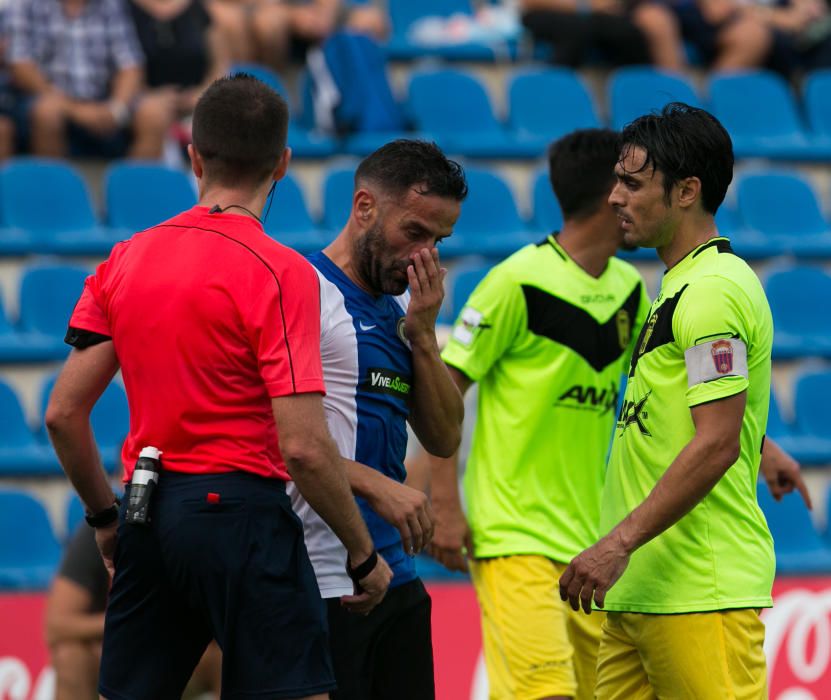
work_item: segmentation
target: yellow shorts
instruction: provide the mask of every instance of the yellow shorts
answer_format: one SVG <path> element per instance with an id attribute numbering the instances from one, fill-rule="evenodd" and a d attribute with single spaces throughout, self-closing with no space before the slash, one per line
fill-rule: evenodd
<path id="1" fill-rule="evenodd" d="M 565 567 L 542 556 L 522 555 L 471 561 L 471 572 L 482 614 L 483 643 L 491 700 L 534 700 L 554 695 L 563 695 L 587 700 L 593 697 L 599 640 L 604 614 L 595 612 L 590 615 L 575 612 L 559 598 L 558 581 Z"/>
<path id="2" fill-rule="evenodd" d="M 603 627 L 598 663 L 596 697 L 600 700 L 647 700 L 657 698 L 664 700 L 763 700 L 767 698 L 765 657 L 763 649 L 764 627 L 756 610 L 746 609 L 692 614 L 642 614 L 609 612 Z"/>

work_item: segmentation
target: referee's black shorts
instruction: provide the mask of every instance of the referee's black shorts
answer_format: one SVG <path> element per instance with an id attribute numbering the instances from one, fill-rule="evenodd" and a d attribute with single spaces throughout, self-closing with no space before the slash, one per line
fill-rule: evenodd
<path id="1" fill-rule="evenodd" d="M 367 616 L 350 613 L 342 607 L 338 598 L 327 599 L 332 652 L 338 689 L 332 696 L 332 700 L 433 700 L 435 695 L 431 624 L 431 599 L 419 578 L 389 590 L 380 604 Z"/>
<path id="2" fill-rule="evenodd" d="M 325 609 L 304 544 L 302 525 L 293 512 L 283 482 L 238 472 L 218 475 L 194 475 L 163 472 L 151 509 L 151 526 L 125 525 L 123 516 L 128 498 L 124 498 L 115 557 L 116 570 L 106 614 L 99 692 L 109 700 L 178 700 L 210 639 L 215 638 L 222 649 L 222 700 L 262 698 L 294 698 L 326 692 L 335 688 L 328 645 Z"/>

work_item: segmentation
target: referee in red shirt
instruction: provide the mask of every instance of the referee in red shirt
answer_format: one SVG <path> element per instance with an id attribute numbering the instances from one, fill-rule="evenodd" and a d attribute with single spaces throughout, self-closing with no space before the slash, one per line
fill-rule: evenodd
<path id="1" fill-rule="evenodd" d="M 67 342 L 74 347 L 57 381 L 46 414 L 47 427 L 61 463 L 85 505 L 105 562 L 114 576 L 106 617 L 99 691 L 107 700 L 164 700 L 179 698 L 207 643 L 214 637 L 223 649 L 222 698 L 326 698 L 334 683 L 327 643 L 326 614 L 304 544 L 303 531 L 284 489 L 289 477 L 344 543 L 359 586 L 343 605 L 364 614 L 383 598 L 392 573 L 378 556 L 347 484 L 342 460 L 327 430 L 322 402 L 319 290 L 317 274 L 301 256 L 266 237 L 259 218 L 272 185 L 285 174 L 290 156 L 286 143 L 288 111 L 282 98 L 248 75 L 217 80 L 198 101 L 193 120 L 192 169 L 199 181 L 199 205 L 118 245 L 88 280 L 70 320 Z M 105 477 L 89 423 L 90 410 L 120 367 L 130 404 L 131 426 L 122 456 L 128 484 L 141 448 L 152 445 L 162 451 L 162 469 L 147 525 L 127 524 Z"/>

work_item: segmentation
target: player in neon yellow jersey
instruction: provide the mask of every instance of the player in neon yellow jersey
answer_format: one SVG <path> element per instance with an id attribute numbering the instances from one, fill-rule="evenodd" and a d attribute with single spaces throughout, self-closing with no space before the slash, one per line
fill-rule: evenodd
<path id="1" fill-rule="evenodd" d="M 643 116 L 624 129 L 616 185 L 609 200 L 619 214 L 627 243 L 656 248 L 667 268 L 661 289 L 635 347 L 623 406 L 618 421 L 602 498 L 600 531 L 606 535 L 571 562 L 559 582 L 562 597 L 589 612 L 592 600 L 607 611 L 598 661 L 596 698 L 694 698 L 698 700 L 766 697 L 764 630 L 757 611 L 770 605 L 775 564 L 772 539 L 756 500 L 756 486 L 770 397 L 772 322 L 767 300 L 755 273 L 731 251 L 729 240 L 717 236 L 713 217 L 732 179 L 733 155 L 729 134 L 710 113 L 681 104 L 672 104 L 659 115 Z"/>
<path id="2" fill-rule="evenodd" d="M 592 698 L 601 621 L 572 613 L 557 597 L 555 585 L 567 561 L 598 537 L 599 501 L 622 375 L 650 302 L 636 268 L 614 256 L 624 238 L 614 210 L 607 203 L 619 150 L 618 133 L 591 129 L 562 138 L 549 152 L 551 179 L 566 220 L 561 231 L 519 251 L 494 268 L 473 292 L 458 320 L 442 356 L 462 391 L 479 382 L 478 416 L 463 486 L 472 536 L 471 571 L 482 611 L 485 654 L 492 698 L 519 700 L 553 697 Z M 431 493 L 437 525 L 430 553 L 450 568 L 466 569 L 463 547 L 467 526 L 460 501 L 454 463 L 434 465 Z"/>

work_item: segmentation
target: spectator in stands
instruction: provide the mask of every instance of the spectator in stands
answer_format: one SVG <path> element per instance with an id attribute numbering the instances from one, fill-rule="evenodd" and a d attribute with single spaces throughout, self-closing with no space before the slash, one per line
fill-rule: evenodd
<path id="1" fill-rule="evenodd" d="M 132 23 L 120 0 L 11 0 L 9 20 L 10 34 L 8 58 L 14 84 L 25 96 L 19 107 L 31 127 L 31 151 L 46 156 L 81 155 L 117 157 L 127 152 L 133 157 L 148 158 L 158 157 L 169 123 L 157 104 L 140 98 L 143 76 L 143 56 Z"/>
<path id="2" fill-rule="evenodd" d="M 14 154 L 15 146 L 15 129 L 13 118 L 15 111 L 15 96 L 11 87 L 7 70 L 6 55 L 8 40 L 8 8 L 0 2 L 0 162 Z"/>
<path id="3" fill-rule="evenodd" d="M 231 63 L 227 33 L 219 22 L 215 22 L 201 0 L 129 0 L 128 4 L 145 60 L 146 86 L 151 89 L 144 99 L 145 104 L 151 104 L 153 112 L 164 116 L 163 120 L 170 124 L 190 116 L 200 95 L 209 84 L 229 71 Z M 190 143 L 188 128 L 187 143 Z"/>
<path id="4" fill-rule="evenodd" d="M 755 13 L 758 19 L 775 32 L 772 56 L 772 67 L 786 74 L 802 69 L 807 71 L 831 67 L 831 9 L 825 0 L 755 0 Z"/>
<path id="5" fill-rule="evenodd" d="M 536 39 L 554 44 L 554 62 L 576 68 L 590 59 L 592 50 L 599 49 L 608 61 L 617 65 L 651 63 L 670 70 L 678 70 L 683 64 L 682 44 L 672 12 L 662 3 L 648 1 L 631 4 L 620 0 L 520 0 L 519 5 L 524 25 Z"/>
<path id="6" fill-rule="evenodd" d="M 72 536 L 48 596 L 46 612 L 46 637 L 55 674 L 55 700 L 93 700 L 98 698 L 98 680 L 104 625 L 104 615 L 109 585 L 109 577 L 95 541 L 94 529 L 82 522 Z M 199 693 L 210 693 L 219 700 L 221 652 L 214 642 L 207 649 L 195 671 L 184 697 L 190 698 Z"/>
<path id="7" fill-rule="evenodd" d="M 388 28 L 385 14 L 375 4 L 351 5 L 344 0 L 266 0 L 257 3 L 252 10 L 252 25 L 261 60 L 274 67 L 280 67 L 290 60 L 305 60 L 306 51 L 321 42 L 338 29 L 343 29 L 366 34 L 381 41 L 385 38 Z"/>

